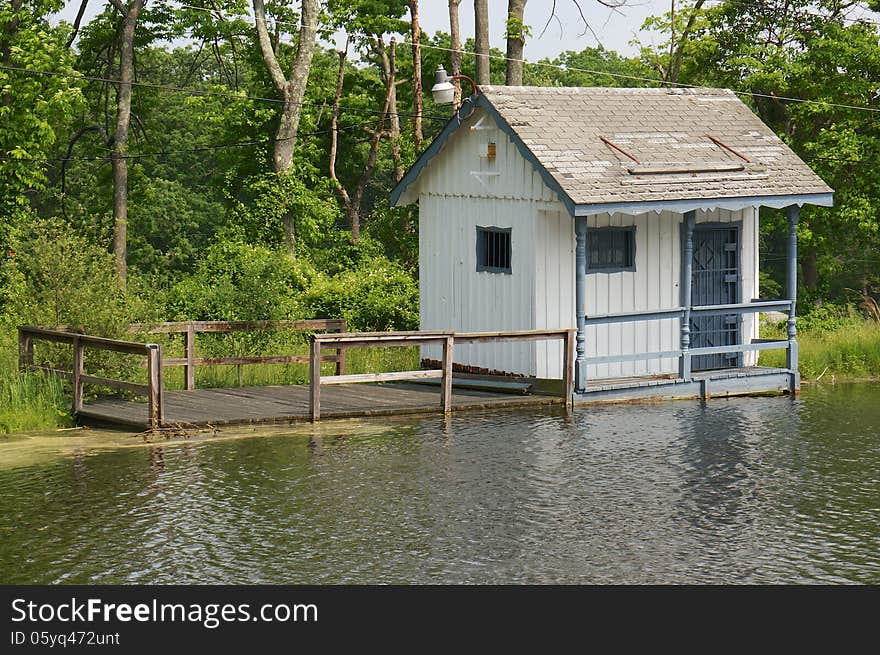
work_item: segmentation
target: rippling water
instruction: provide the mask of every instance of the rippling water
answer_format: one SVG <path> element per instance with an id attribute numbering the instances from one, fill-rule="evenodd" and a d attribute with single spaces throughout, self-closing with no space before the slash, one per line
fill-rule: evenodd
<path id="1" fill-rule="evenodd" d="M 349 422 L 223 439 L 135 447 L 135 437 L 100 434 L 0 441 L 0 583 L 503 583 L 801 583 L 880 583 L 880 385 L 840 385 L 805 391 L 801 399 L 761 398 L 579 408 L 572 419 L 555 410 L 458 414 L 450 419 L 434 416 L 395 422 Z"/>

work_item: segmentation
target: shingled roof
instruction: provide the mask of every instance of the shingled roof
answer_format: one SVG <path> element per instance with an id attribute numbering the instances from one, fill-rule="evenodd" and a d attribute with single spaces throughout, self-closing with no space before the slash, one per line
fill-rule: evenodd
<path id="1" fill-rule="evenodd" d="M 701 89 L 483 86 L 477 100 L 490 113 L 540 171 L 548 185 L 555 188 L 570 209 L 705 199 L 775 197 L 775 206 L 784 206 L 784 197 L 797 196 L 799 203 L 831 204 L 832 190 L 730 90 Z M 440 142 L 434 152 L 428 149 L 395 190 L 394 202 L 432 156 L 443 146 Z M 438 139 L 450 138 L 445 129 Z"/>

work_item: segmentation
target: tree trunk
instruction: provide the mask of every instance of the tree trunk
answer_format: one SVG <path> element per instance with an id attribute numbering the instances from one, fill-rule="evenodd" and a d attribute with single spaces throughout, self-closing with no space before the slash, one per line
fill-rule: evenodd
<path id="1" fill-rule="evenodd" d="M 302 104 L 316 44 L 316 37 L 318 14 L 318 0 L 302 0 L 299 36 L 296 51 L 289 78 L 285 78 L 277 58 L 266 26 L 265 11 L 263 0 L 253 0 L 258 37 L 262 55 L 275 87 L 284 103 L 275 138 L 273 157 L 273 169 L 277 172 L 286 172 L 291 169 Z"/>
<path id="2" fill-rule="evenodd" d="M 459 12 L 459 7 L 461 0 L 448 0 L 451 42 L 451 71 L 453 76 L 461 74 L 461 67 L 462 59 L 460 33 Z M 457 111 L 461 104 L 461 84 L 459 79 L 453 80 L 454 88 L 454 97 L 453 108 Z"/>
<path id="3" fill-rule="evenodd" d="M 476 61 L 476 83 L 479 85 L 489 85 L 491 82 L 490 78 L 489 41 L 489 25 L 488 0 L 474 0 L 475 22 L 475 41 Z"/>
<path id="4" fill-rule="evenodd" d="M 127 276 L 127 209 L 128 191 L 127 148 L 129 138 L 131 115 L 132 84 L 134 73 L 134 35 L 140 12 L 144 5 L 145 0 L 133 0 L 126 10 L 119 39 L 120 67 L 115 130 L 112 139 L 111 164 L 113 180 L 113 248 L 116 270 L 120 283 L 124 288 Z"/>
<path id="5" fill-rule="evenodd" d="M 812 289 L 817 288 L 819 280 L 818 277 L 818 269 L 817 256 L 816 251 L 812 249 L 804 253 L 801 261 L 803 282 L 805 288 Z"/>
<path id="6" fill-rule="evenodd" d="M 507 86 L 522 86 L 523 80 L 524 23 L 523 22 L 526 0 L 508 0 L 507 41 L 506 82 Z"/>
<path id="7" fill-rule="evenodd" d="M 392 37 L 390 47 L 386 50 L 382 37 L 377 35 L 374 39 L 375 48 L 382 67 L 382 78 L 389 96 L 389 107 L 386 113 L 390 125 L 391 151 L 394 178 L 396 182 L 400 181 L 404 174 L 402 163 L 400 142 L 401 134 L 399 114 L 397 109 L 396 80 L 396 41 Z"/>
<path id="8" fill-rule="evenodd" d="M 339 58 L 339 64 L 336 87 L 332 109 L 331 118 L 331 143 L 329 157 L 329 174 L 341 199 L 347 216 L 351 206 L 351 199 L 347 191 L 338 178 L 336 171 L 336 163 L 338 148 L 338 127 L 339 105 L 343 88 L 348 44 L 346 42 L 346 49 L 337 53 Z"/>
<path id="9" fill-rule="evenodd" d="M 283 105 L 274 143 L 272 165 L 274 171 L 280 174 L 287 174 L 291 171 L 302 105 L 315 48 L 318 17 L 318 0 L 302 0 L 301 7 L 300 26 L 295 56 L 288 79 L 286 79 L 280 65 L 267 28 L 263 0 L 253 0 L 255 22 L 261 54 L 274 86 L 283 101 Z M 293 255 L 295 243 L 295 217 L 289 212 L 284 216 L 285 232 L 285 241 L 289 252 Z"/>
<path id="10" fill-rule="evenodd" d="M 347 212 L 352 228 L 352 240 L 356 242 L 359 238 L 360 234 L 361 205 L 366 188 L 372 176 L 377 160 L 380 141 L 385 132 L 381 124 L 373 130 L 371 139 L 369 156 L 352 198 L 351 206 Z M 396 87 L 393 73 L 395 68 L 396 41 L 392 37 L 388 51 L 389 69 L 392 74 L 385 80 L 386 90 L 381 115 L 384 120 L 388 118 L 396 92 Z M 381 44 L 381 36 L 376 38 Z"/>
<path id="11" fill-rule="evenodd" d="M 419 11 L 418 0 L 410 0 L 409 4 L 411 17 L 411 34 L 413 66 L 414 120 L 414 144 L 417 151 L 421 149 L 423 139 L 422 120 L 423 109 L 421 57 L 420 42 L 421 29 L 419 23 Z"/>

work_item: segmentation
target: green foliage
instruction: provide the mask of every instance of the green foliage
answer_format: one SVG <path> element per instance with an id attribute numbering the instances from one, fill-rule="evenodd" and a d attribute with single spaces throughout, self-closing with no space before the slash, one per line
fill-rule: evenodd
<path id="1" fill-rule="evenodd" d="M 58 10 L 62 3 L 57 0 L 25 0 L 17 13 L 9 2 L 0 3 L 0 63 L 5 67 L 0 69 L 0 269 L 5 268 L 4 260 L 9 256 L 11 241 L 17 229 L 31 218 L 33 201 L 37 193 L 46 188 L 46 158 L 57 137 L 58 126 L 68 121 L 81 106 L 82 97 L 75 83 L 68 77 L 39 75 L 9 68 L 45 70 L 72 73 L 72 58 L 64 47 L 65 28 L 52 28 L 47 19 L 50 13 Z M 0 314 L 9 295 L 9 281 L 0 275 Z"/>
<path id="2" fill-rule="evenodd" d="M 124 292 L 120 287 L 114 269 L 112 256 L 105 250 L 72 231 L 62 221 L 51 220 L 38 220 L 23 230 L 13 245 L 14 253 L 7 270 L 14 292 L 11 296 L 8 317 L 17 322 L 34 325 L 65 325 L 90 331 L 103 336 L 116 336 L 124 334 L 127 324 L 149 317 L 150 313 L 145 304 L 132 292 Z"/>
<path id="3" fill-rule="evenodd" d="M 57 377 L 40 373 L 18 373 L 17 368 L 17 354 L 14 331 L 0 326 L 0 434 L 55 428 L 70 425 L 69 401 L 61 382 Z"/>
<path id="4" fill-rule="evenodd" d="M 303 296 L 303 305 L 308 308 L 310 315 L 322 318 L 344 318 L 348 323 L 349 329 L 355 331 L 411 330 L 418 328 L 418 288 L 412 278 L 398 265 L 382 257 L 376 257 L 357 268 L 342 272 L 333 277 L 321 276 Z"/>
<path id="5" fill-rule="evenodd" d="M 281 249 L 250 244 L 230 239 L 221 239 L 211 245 L 197 265 L 193 274 L 182 279 L 173 286 L 168 293 L 167 308 L 171 320 L 284 320 L 302 317 L 302 307 L 298 300 L 299 294 L 309 287 L 316 275 L 310 264 L 292 258 Z"/>
<path id="6" fill-rule="evenodd" d="M 507 39 L 515 39 L 523 41 L 532 36 L 531 27 L 525 24 L 523 20 L 512 15 L 508 15 L 505 24 L 505 30 L 504 37 Z"/>
<path id="7" fill-rule="evenodd" d="M 553 59 L 543 59 L 536 63 L 525 67 L 524 76 L 524 83 L 528 85 L 545 86 L 599 86 L 630 87 L 653 86 L 658 78 L 657 72 L 638 58 L 627 58 L 600 46 L 595 48 L 588 47 L 579 52 L 566 51 Z"/>

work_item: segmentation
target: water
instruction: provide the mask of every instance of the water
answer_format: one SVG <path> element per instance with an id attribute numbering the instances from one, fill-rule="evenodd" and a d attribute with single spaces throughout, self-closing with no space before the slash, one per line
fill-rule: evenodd
<path id="1" fill-rule="evenodd" d="M 0 583 L 782 583 L 880 583 L 880 385 L 839 385 L 805 391 L 800 399 L 758 398 L 579 408 L 571 420 L 556 409 L 432 416 L 397 421 L 329 423 L 277 432 L 257 431 L 149 445 L 121 433 L 61 433 L 0 440 Z"/>

